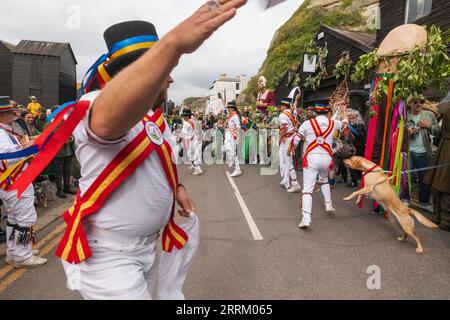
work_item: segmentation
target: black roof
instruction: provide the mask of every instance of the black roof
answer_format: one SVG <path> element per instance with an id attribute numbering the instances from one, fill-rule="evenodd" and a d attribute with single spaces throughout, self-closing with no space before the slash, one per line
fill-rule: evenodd
<path id="1" fill-rule="evenodd" d="M 17 54 L 23 54 L 36 55 L 47 56 L 60 57 L 64 54 L 65 50 L 69 49 L 77 65 L 77 62 L 75 56 L 71 47 L 69 43 L 64 43 L 41 41 L 23 40 L 14 48 L 13 52 Z"/>
<path id="2" fill-rule="evenodd" d="M 348 30 L 333 28 L 329 27 L 325 25 L 321 25 L 321 31 L 327 32 L 340 39 L 354 46 L 355 47 L 360 49 L 365 52 L 370 52 L 376 40 L 376 33 L 370 33 L 358 31 Z"/>
<path id="3" fill-rule="evenodd" d="M 13 51 L 15 47 L 16 46 L 6 41 L 2 40 L 0 40 L 1 43 L 7 48 L 11 51 Z"/>

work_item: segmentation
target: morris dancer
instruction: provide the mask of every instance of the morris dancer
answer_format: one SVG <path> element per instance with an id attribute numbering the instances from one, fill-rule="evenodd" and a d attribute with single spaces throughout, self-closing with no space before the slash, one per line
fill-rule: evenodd
<path id="1" fill-rule="evenodd" d="M 279 107 L 280 113 L 279 117 L 280 129 L 280 143 L 279 154 L 280 172 L 282 179 L 281 183 L 287 190 L 287 192 L 292 193 L 299 192 L 301 188 L 297 180 L 297 175 L 292 162 L 292 153 L 289 149 L 294 147 L 294 141 L 293 143 L 294 136 L 297 130 L 297 121 L 292 113 L 290 108 L 291 104 L 290 99 L 288 98 L 282 100 Z"/>
<path id="2" fill-rule="evenodd" d="M 48 260 L 37 256 L 39 250 L 32 250 L 32 243 L 34 237 L 32 227 L 35 223 L 37 218 L 37 214 L 34 205 L 34 186 L 30 184 L 19 200 L 15 191 L 9 191 L 10 186 L 27 166 L 27 163 L 23 163 L 14 169 L 11 177 L 0 184 L 0 198 L 4 203 L 8 213 L 7 228 L 7 247 L 6 264 L 14 264 L 14 268 L 33 268 L 41 266 L 45 264 Z M 10 153 L 19 151 L 27 147 L 31 146 L 34 142 L 25 142 L 25 139 L 19 140 L 12 130 L 15 110 L 10 102 L 9 97 L 0 97 L 0 153 Z M 3 173 L 13 166 L 22 159 L 18 158 L 13 160 L 1 160 L 0 173 Z"/>
<path id="3" fill-rule="evenodd" d="M 331 147 L 333 136 L 333 132 L 341 129 L 343 125 L 341 121 L 329 119 L 328 115 L 331 109 L 328 105 L 317 104 L 315 109 L 317 116 L 303 123 L 300 127 L 298 133 L 305 141 L 305 151 L 303 157 L 303 179 L 302 210 L 302 219 L 299 225 L 299 228 L 305 229 L 311 226 L 312 202 L 312 198 L 315 185 L 317 181 L 321 186 L 321 190 L 324 198 L 325 208 L 326 212 L 334 212 L 335 210 L 332 204 L 331 191 L 328 179 L 328 172 L 333 163 L 333 153 Z"/>
<path id="4" fill-rule="evenodd" d="M 193 119 L 193 115 L 190 109 L 184 109 L 180 116 L 183 118 L 183 125 L 180 137 L 183 141 L 184 146 L 184 150 L 186 150 L 189 160 L 191 163 L 190 169 L 194 170 L 193 175 L 201 175 L 203 172 L 200 166 L 201 156 L 201 150 L 202 142 L 198 135 L 198 130 L 195 117 Z"/>
<path id="5" fill-rule="evenodd" d="M 76 288 L 85 299 L 150 299 L 155 277 L 156 245 L 159 233 L 163 229 L 163 250 L 169 252 L 175 247 L 180 250 L 187 242 L 187 234 L 174 223 L 174 200 L 182 207 L 178 212 L 185 217 L 196 210 L 193 202 L 182 185 L 178 183 L 177 170 L 171 156 L 171 145 L 175 142 L 159 107 L 167 98 L 167 89 L 171 80 L 170 73 L 183 54 L 194 52 L 212 33 L 235 15 L 238 8 L 245 4 L 246 0 L 220 0 L 220 6 L 212 10 L 205 4 L 194 14 L 168 33 L 159 42 L 155 28 L 150 22 L 138 21 L 120 23 L 107 29 L 104 35 L 109 52 L 93 65 L 93 72 L 83 89 L 87 94 L 81 97 L 70 115 L 56 132 L 55 136 L 65 137 L 75 119 L 84 114 L 84 118 L 74 131 L 77 147 L 76 155 L 81 165 L 80 191 L 74 206 L 63 215 L 68 227 L 57 249 L 57 255 L 61 257 L 72 288 Z M 15 183 L 17 189 L 30 181 L 23 178 Z M 36 168 L 47 161 L 41 156 L 42 162 L 32 162 Z M 47 154 L 52 155 L 47 148 L 35 157 Z M 30 170 L 27 177 L 35 177 Z M 97 88 L 102 91 L 89 92 Z"/>
<path id="6" fill-rule="evenodd" d="M 229 162 L 229 166 L 230 168 L 234 166 L 234 170 L 231 176 L 234 177 L 241 175 L 239 160 L 237 154 L 237 149 L 239 136 L 239 132 L 241 127 L 241 123 L 239 117 L 237 113 L 237 107 L 234 101 L 228 103 L 227 107 L 228 115 L 225 132 L 225 147 L 227 159 Z"/>

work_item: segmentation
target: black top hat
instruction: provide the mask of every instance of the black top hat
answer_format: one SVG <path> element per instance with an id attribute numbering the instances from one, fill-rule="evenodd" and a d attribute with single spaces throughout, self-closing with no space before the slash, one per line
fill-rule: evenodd
<path id="1" fill-rule="evenodd" d="M 115 46 L 128 40 L 139 39 L 135 37 L 149 36 L 154 38 L 153 43 L 157 41 L 158 37 L 155 26 L 152 23 L 144 21 L 128 21 L 113 25 L 104 32 L 104 38 L 110 53 L 113 51 Z M 112 77 L 122 69 L 139 58 L 149 48 L 142 48 L 124 54 L 115 58 L 105 66 L 106 72 Z M 131 45 L 131 41 L 128 43 Z"/>
<path id="2" fill-rule="evenodd" d="M 228 102 L 227 107 L 228 108 L 230 108 L 237 109 L 236 102 L 234 101 L 230 101 L 232 102 Z"/>
<path id="3" fill-rule="evenodd" d="M 189 109 L 184 109 L 180 115 L 181 116 L 186 116 L 191 117 L 192 115 L 192 111 Z"/>
<path id="4" fill-rule="evenodd" d="M 151 23 L 144 21 L 127 21 L 110 26 L 104 33 L 104 38 L 108 48 L 108 55 L 109 61 L 104 64 L 104 68 L 110 78 L 113 78 L 116 74 L 139 58 L 144 52 L 148 50 L 152 42 L 156 42 L 158 38 L 155 26 Z M 91 84 L 89 87 L 89 92 L 100 88 L 101 81 L 97 78 L 101 75 L 97 75 L 97 77 L 93 79 Z M 148 44 L 143 48 L 135 48 L 144 43 Z"/>

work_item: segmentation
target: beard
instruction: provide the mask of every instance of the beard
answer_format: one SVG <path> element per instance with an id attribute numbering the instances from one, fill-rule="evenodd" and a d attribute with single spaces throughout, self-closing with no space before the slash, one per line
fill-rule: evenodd
<path id="1" fill-rule="evenodd" d="M 167 93 L 167 89 L 163 89 L 159 94 L 156 100 L 151 109 L 154 110 L 161 106 L 167 101 L 168 94 Z"/>

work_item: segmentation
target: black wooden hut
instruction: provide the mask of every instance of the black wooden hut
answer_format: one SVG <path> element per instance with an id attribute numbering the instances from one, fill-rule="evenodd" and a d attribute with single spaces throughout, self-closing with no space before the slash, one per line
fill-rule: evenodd
<path id="1" fill-rule="evenodd" d="M 284 75 L 280 82 L 277 86 L 274 92 L 276 105 L 280 104 L 282 98 L 284 98 L 288 96 L 292 88 L 292 83 L 294 79 L 296 74 L 296 70 L 294 69 L 288 69 Z"/>
<path id="2" fill-rule="evenodd" d="M 412 23 L 420 25 L 429 25 L 434 24 L 445 30 L 450 28 L 450 0 L 380 0 L 379 3 L 381 19 L 380 20 L 380 28 L 377 33 L 376 42 L 376 46 L 378 46 L 390 31 L 396 27 L 406 23 Z"/>
<path id="3" fill-rule="evenodd" d="M 328 77 L 322 81 L 319 88 L 315 91 L 310 88 L 304 89 L 303 96 L 303 104 L 311 104 L 318 100 L 323 100 L 329 98 L 336 88 L 339 83 L 333 73 L 334 68 L 339 61 L 343 53 L 348 53 L 351 59 L 354 63 L 358 60 L 360 56 L 371 51 L 374 43 L 376 35 L 371 33 L 338 29 L 322 25 L 315 39 L 317 46 L 322 47 L 327 43 L 328 53 L 326 61 L 326 66 Z M 349 90 L 364 90 L 365 83 L 357 84 L 349 82 Z M 301 64 L 298 70 L 302 82 L 310 73 L 303 72 Z"/>
<path id="4" fill-rule="evenodd" d="M 18 102 L 25 105 L 29 102 L 28 97 L 31 95 L 36 96 L 42 106 L 49 107 L 71 101 L 76 100 L 76 59 L 69 43 L 61 43 L 38 41 L 23 40 L 14 48 L 13 77 L 13 85 L 12 96 Z"/>
<path id="5" fill-rule="evenodd" d="M 13 53 L 14 45 L 9 43 L 5 41 L 0 40 L 0 96 L 12 96 L 12 79 L 13 57 Z"/>
<path id="6" fill-rule="evenodd" d="M 376 43 L 378 47 L 391 30 L 405 23 L 412 23 L 425 26 L 434 24 L 438 26 L 443 30 L 448 30 L 450 27 L 450 0 L 444 0 L 380 0 L 379 3 L 381 17 L 380 22 L 380 28 L 377 32 Z M 434 88 L 429 88 L 423 93 L 429 100 L 438 101 L 443 97 L 443 94 Z M 450 49 L 450 45 L 449 43 L 448 49 Z"/>

